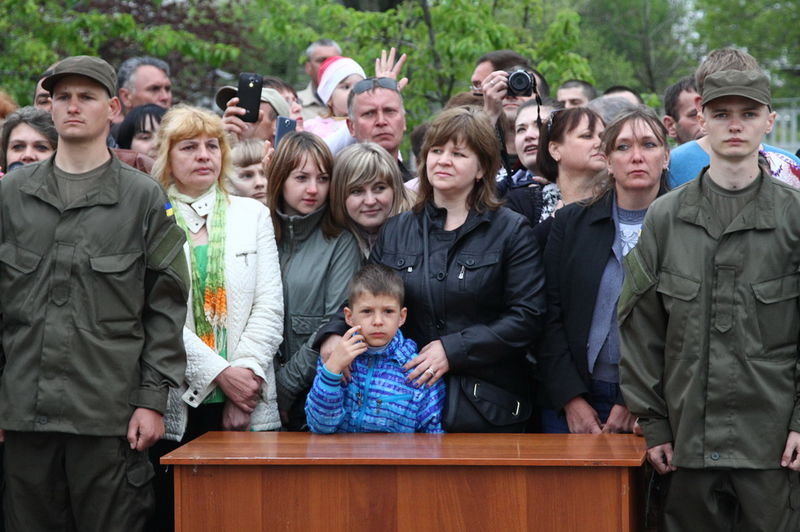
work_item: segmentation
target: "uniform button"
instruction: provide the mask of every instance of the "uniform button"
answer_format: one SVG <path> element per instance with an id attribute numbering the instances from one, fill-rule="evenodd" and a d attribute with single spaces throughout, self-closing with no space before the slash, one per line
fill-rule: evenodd
<path id="1" fill-rule="evenodd" d="M 442 329 L 444 326 L 444 322 L 441 320 L 437 320 L 435 324 L 436 328 L 438 329 Z"/>
<path id="2" fill-rule="evenodd" d="M 47 416 L 39 416 L 37 419 L 37 423 L 41 424 L 43 425 L 48 423 L 48 419 Z"/>
<path id="3" fill-rule="evenodd" d="M 198 395 L 198 391 L 196 390 L 194 390 L 193 393 L 193 395 L 196 395 L 194 396 Z"/>
<path id="4" fill-rule="evenodd" d="M 712 460 L 716 461 L 719 460 L 720 456 L 721 455 L 717 452 L 712 452 L 710 456 Z"/>
<path id="5" fill-rule="evenodd" d="M 475 260 L 473 259 L 468 259 L 466 262 L 467 265 L 471 266 L 475 264 Z"/>
<path id="6" fill-rule="evenodd" d="M 401 258 L 397 260 L 397 265 L 399 266 L 403 266 L 405 264 L 405 260 Z"/>
<path id="7" fill-rule="evenodd" d="M 444 280 L 444 279 L 446 275 L 444 272 L 438 272 L 436 275 L 436 279 L 440 281 Z"/>

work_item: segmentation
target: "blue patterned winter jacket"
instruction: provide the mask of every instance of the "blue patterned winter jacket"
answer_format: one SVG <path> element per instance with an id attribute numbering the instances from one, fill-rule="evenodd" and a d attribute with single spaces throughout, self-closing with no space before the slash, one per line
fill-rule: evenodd
<path id="1" fill-rule="evenodd" d="M 353 432 L 391 432 L 404 433 L 415 432 L 442 433 L 441 413 L 445 395 L 444 381 L 440 380 L 432 387 L 423 386 L 418 389 L 406 381 L 402 366 L 417 355 L 417 346 L 413 340 L 404 338 L 400 330 L 383 351 L 376 353 L 363 353 L 352 362 L 352 382 L 343 385 L 342 375 L 333 373 L 326 369 L 320 359 L 313 386 L 307 398 L 305 409 L 310 431 L 318 433 Z"/>

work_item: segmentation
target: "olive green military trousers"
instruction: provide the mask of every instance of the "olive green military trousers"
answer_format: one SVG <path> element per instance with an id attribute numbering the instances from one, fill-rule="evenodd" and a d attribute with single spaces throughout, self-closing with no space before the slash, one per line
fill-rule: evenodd
<path id="1" fill-rule="evenodd" d="M 727 469 L 679 469 L 668 475 L 668 487 L 664 503 L 663 530 L 670 532 L 800 532 L 800 473 L 785 469 L 767 470 Z"/>
<path id="2" fill-rule="evenodd" d="M 146 452 L 131 450 L 126 438 L 72 435 L 60 433 L 7 432 L 4 452 L 5 488 L 3 496 L 6 532 L 135 532 L 143 530 L 146 521 L 155 506 L 151 482 L 153 471 Z"/>

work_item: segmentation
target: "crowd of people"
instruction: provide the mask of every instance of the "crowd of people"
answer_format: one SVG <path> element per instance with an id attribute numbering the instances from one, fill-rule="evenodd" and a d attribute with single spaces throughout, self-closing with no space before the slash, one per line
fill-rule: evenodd
<path id="1" fill-rule="evenodd" d="M 800 159 L 762 141 L 775 122 L 768 79 L 752 56 L 734 48 L 715 49 L 692 74 L 667 89 L 662 118 L 629 87 L 611 86 L 602 93 L 584 80 L 567 80 L 554 91 L 529 59 L 507 49 L 489 52 L 477 58 L 470 87 L 410 134 L 413 155 L 399 153 L 406 133 L 402 70 L 407 58 L 393 49 L 376 59 L 372 77 L 331 39 L 319 39 L 305 50 L 308 85 L 300 92 L 280 78 L 264 75 L 256 121 L 246 121 L 237 86 L 218 89 L 215 110 L 173 103 L 169 64 L 157 58 L 133 57 L 115 69 L 98 57 L 72 56 L 46 68 L 34 89 L 34 104 L 7 115 L 0 136 L 0 335 L 0 430 L 5 530 L 173 530 L 172 471 L 158 464 L 161 456 L 209 431 L 637 433 L 645 438 L 650 465 L 659 475 L 658 522 L 666 530 L 799 530 L 800 521 L 800 222 L 790 213 L 800 205 Z M 278 123 L 289 119 L 295 131 L 279 132 Z"/>

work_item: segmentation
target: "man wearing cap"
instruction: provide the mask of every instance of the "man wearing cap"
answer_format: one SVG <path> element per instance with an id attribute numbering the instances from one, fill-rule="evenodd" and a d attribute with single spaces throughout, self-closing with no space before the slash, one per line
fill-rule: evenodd
<path id="1" fill-rule="evenodd" d="M 246 109 L 236 106 L 239 102 L 238 89 L 232 86 L 225 86 L 219 89 L 215 97 L 216 104 L 224 111 L 223 118 L 223 126 L 225 131 L 233 135 L 237 141 L 252 138 L 274 142 L 276 125 L 278 116 L 288 117 L 290 113 L 290 107 L 285 98 L 275 89 L 264 87 L 261 92 L 260 108 L 258 121 L 254 123 L 244 122 L 240 117 L 246 113 Z"/>
<path id="2" fill-rule="evenodd" d="M 152 469 L 145 451 L 164 434 L 163 416 L 169 387 L 179 385 L 186 367 L 181 334 L 185 318 L 188 274 L 182 249 L 186 238 L 176 225 L 166 195 L 151 178 L 123 164 L 105 147 L 110 121 L 119 112 L 114 69 L 97 57 L 73 56 L 59 62 L 41 84 L 52 96 L 52 116 L 59 135 L 57 153 L 47 160 L 25 166 L 6 175 L 0 183 L 0 339 L 0 427 L 5 434 L 5 519 L 7 531 L 140 530 L 153 506 Z"/>
<path id="3" fill-rule="evenodd" d="M 625 260 L 625 282 L 618 309 L 622 347 L 620 370 L 622 392 L 631 412 L 637 415 L 647 443 L 648 462 L 669 480 L 663 515 L 665 530 L 731 530 L 800 531 L 800 358 L 798 354 L 800 312 L 800 192 L 774 179 L 758 162 L 758 145 L 773 125 L 775 113 L 770 110 L 770 88 L 765 74 L 755 70 L 722 70 L 706 77 L 700 121 L 707 133 L 711 150 L 710 164 L 697 179 L 655 201 L 648 210 L 639 242 Z M 645 156 L 631 153 L 632 162 Z"/>

